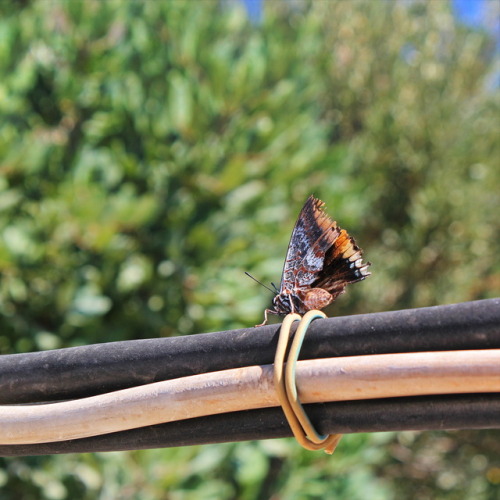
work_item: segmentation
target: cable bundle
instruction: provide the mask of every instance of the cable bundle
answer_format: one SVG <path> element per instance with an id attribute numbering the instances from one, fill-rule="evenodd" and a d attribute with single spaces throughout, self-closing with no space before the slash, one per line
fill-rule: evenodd
<path id="1" fill-rule="evenodd" d="M 291 436 L 291 431 L 277 402 L 272 381 L 272 364 L 276 347 L 279 324 L 264 327 L 172 338 L 119 342 L 42 352 L 4 356 L 0 358 L 0 413 L 0 456 L 136 449 Z M 453 305 L 319 320 L 310 325 L 297 368 L 297 386 L 310 419 L 321 434 L 412 429 L 500 428 L 500 298 Z M 103 428 L 98 425 L 99 420 L 107 422 Z"/>

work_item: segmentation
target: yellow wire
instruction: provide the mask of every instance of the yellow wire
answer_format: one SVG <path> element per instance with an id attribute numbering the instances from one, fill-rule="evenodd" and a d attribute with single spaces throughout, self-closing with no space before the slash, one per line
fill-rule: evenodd
<path id="1" fill-rule="evenodd" d="M 315 450 L 324 449 L 327 453 L 332 454 L 341 438 L 342 434 L 336 434 L 324 436 L 317 433 L 300 402 L 298 396 L 295 381 L 295 369 L 301 347 L 308 327 L 312 320 L 319 317 L 326 318 L 323 312 L 314 310 L 307 313 L 303 318 L 295 313 L 290 314 L 285 317 L 280 332 L 274 363 L 274 381 L 278 397 L 288 422 L 297 441 L 305 448 L 309 450 Z M 296 321 L 300 321 L 299 325 L 290 349 L 285 376 L 283 376 L 286 352 L 289 342 L 291 325 Z"/>

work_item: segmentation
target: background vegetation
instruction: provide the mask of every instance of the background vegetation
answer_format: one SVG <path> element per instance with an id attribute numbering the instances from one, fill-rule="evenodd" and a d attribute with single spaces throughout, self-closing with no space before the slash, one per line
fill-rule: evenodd
<path id="1" fill-rule="evenodd" d="M 326 201 L 330 213 L 355 236 L 373 265 L 373 277 L 355 286 L 335 304 L 330 313 L 340 315 L 451 303 L 495 296 L 500 292 L 498 214 L 499 161 L 498 86 L 493 73 L 494 42 L 487 34 L 457 24 L 446 1 L 383 2 L 367 1 L 268 2 L 262 21 L 252 23 L 234 1 L 3 1 L 0 13 L 0 354 L 22 352 L 109 341 L 195 333 L 247 326 L 259 321 L 270 296 L 242 274 L 246 269 L 265 281 L 278 281 L 291 227 L 304 200 L 312 193 Z M 461 432 L 354 435 L 345 437 L 334 457 L 302 451 L 292 439 L 138 452 L 0 459 L 0 499 L 230 499 L 285 498 L 289 499 L 494 498 L 500 481 L 499 432 Z"/>

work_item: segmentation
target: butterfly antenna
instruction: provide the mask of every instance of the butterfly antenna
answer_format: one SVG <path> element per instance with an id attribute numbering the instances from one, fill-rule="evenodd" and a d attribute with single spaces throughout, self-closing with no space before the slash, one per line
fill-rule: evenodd
<path id="1" fill-rule="evenodd" d="M 250 274 L 247 272 L 245 272 L 246 275 L 259 284 L 265 288 L 270 291 L 274 294 L 278 293 L 274 290 L 265 285 L 261 282 L 255 278 Z M 274 286 L 273 284 L 274 288 L 277 288 Z"/>
<path id="2" fill-rule="evenodd" d="M 271 282 L 272 287 L 273 287 L 276 294 L 279 294 L 279 290 L 275 284 L 276 283 Z"/>

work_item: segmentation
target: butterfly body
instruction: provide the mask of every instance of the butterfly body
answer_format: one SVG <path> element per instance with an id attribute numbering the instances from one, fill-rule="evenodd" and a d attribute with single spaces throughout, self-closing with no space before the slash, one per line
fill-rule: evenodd
<path id="1" fill-rule="evenodd" d="M 369 262 L 364 263 L 362 259 L 362 251 L 356 244 L 353 238 L 337 225 L 323 210 L 324 202 L 310 195 L 302 209 L 292 232 L 284 265 L 279 291 L 273 299 L 273 309 L 266 309 L 264 321 L 261 326 L 267 323 L 267 313 L 285 315 L 293 312 L 301 314 L 313 309 L 322 309 L 331 303 L 344 291 L 347 284 L 363 280 L 371 274 L 368 270 Z"/>

